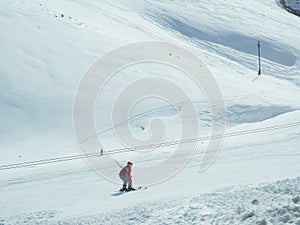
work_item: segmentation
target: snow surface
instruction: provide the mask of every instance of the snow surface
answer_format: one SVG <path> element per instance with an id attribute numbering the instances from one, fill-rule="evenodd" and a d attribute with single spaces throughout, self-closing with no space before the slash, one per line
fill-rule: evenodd
<path id="1" fill-rule="evenodd" d="M 172 1 L 154 0 L 150 1 L 130 0 L 119 1 L 47 0 L 1 0 L 0 5 L 0 83 L 0 165 L 79 154 L 73 135 L 72 116 L 72 106 L 77 87 L 85 72 L 96 59 L 111 50 L 128 43 L 149 40 L 160 40 L 177 44 L 193 52 L 207 65 L 217 81 L 224 98 L 227 114 L 227 133 L 291 123 L 300 122 L 300 62 L 300 29 L 299 18 L 285 12 L 276 1 L 219 0 L 215 1 L 177 0 Z M 225 138 L 216 160 L 206 172 L 199 172 L 199 166 L 207 141 L 199 142 L 195 153 L 183 170 L 163 183 L 151 186 L 147 190 L 115 196 L 115 192 L 121 185 L 111 183 L 99 176 L 81 160 L 12 170 L 0 171 L 0 224 L 122 224 L 129 220 L 133 224 L 173 224 L 266 224 L 290 223 L 299 225 L 299 203 L 291 201 L 299 195 L 300 153 L 300 126 L 291 128 Z M 113 135 L 111 119 L 113 100 L 118 90 L 139 77 L 153 76 L 170 78 L 188 92 L 199 116 L 201 135 L 210 135 L 211 116 L 203 94 L 193 86 L 179 71 L 155 65 L 136 65 L 120 72 L 112 82 L 106 86 L 106 92 L 99 99 L 96 107 L 97 117 L 97 129 L 107 149 L 123 147 Z M 152 100 L 142 103 L 133 109 L 128 120 L 133 134 L 141 138 L 147 138 L 152 131 L 150 125 L 153 118 L 163 119 L 168 130 L 165 141 L 177 140 L 180 129 L 177 110 L 180 105 L 170 106 L 164 102 Z M 115 158 L 122 164 L 132 159 L 136 166 L 147 166 L 165 159 L 172 151 L 171 146 L 145 154 L 137 153 L 115 154 Z M 262 75 L 257 77 L 257 39 L 262 43 Z M 196 120 L 191 116 L 183 119 L 192 123 Z M 139 177 L 135 177 L 133 172 L 134 183 L 139 186 Z M 250 204 L 255 198 L 259 201 L 258 205 Z M 253 211 L 255 215 L 251 219 L 246 216 Z"/>
<path id="2" fill-rule="evenodd" d="M 300 8 L 300 1 L 298 0 L 286 0 L 285 2 L 287 7 L 289 7 L 294 10 L 298 10 L 299 12 Z"/>
<path id="3" fill-rule="evenodd" d="M 262 184 L 253 186 L 244 186 L 225 188 L 215 192 L 186 198 L 182 198 L 160 202 L 138 204 L 126 209 L 116 210 L 109 213 L 81 216 L 70 218 L 59 219 L 60 211 L 43 211 L 27 214 L 22 214 L 15 217 L 6 218 L 5 222 L 9 224 L 41 224 L 45 223 L 50 224 L 118 224 L 122 221 L 123 224 L 202 224 L 256 224 L 260 225 L 269 224 L 276 224 L 280 225 L 287 224 L 300 224 L 300 177 L 293 179 L 288 179 L 268 184 Z M 116 198 L 135 195 L 137 193 L 126 193 L 121 195 L 115 194 Z"/>

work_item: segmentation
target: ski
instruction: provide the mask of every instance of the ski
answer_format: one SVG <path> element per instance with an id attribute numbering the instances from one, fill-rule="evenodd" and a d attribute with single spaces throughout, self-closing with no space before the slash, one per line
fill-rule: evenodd
<path id="1" fill-rule="evenodd" d="M 129 192 L 133 191 L 144 190 L 148 188 L 146 187 L 140 186 L 138 187 L 134 190 L 127 190 L 123 191 L 119 190 L 121 192 Z"/>
<path id="2" fill-rule="evenodd" d="M 116 196 L 123 195 L 123 194 L 137 191 L 145 190 L 149 187 L 144 186 L 140 186 L 138 187 L 134 190 L 121 191 L 119 190 L 116 192 L 112 194 L 112 196 Z"/>
<path id="3" fill-rule="evenodd" d="M 144 190 L 148 188 L 145 186 L 140 186 L 135 189 L 137 190 L 131 190 L 133 191 Z"/>

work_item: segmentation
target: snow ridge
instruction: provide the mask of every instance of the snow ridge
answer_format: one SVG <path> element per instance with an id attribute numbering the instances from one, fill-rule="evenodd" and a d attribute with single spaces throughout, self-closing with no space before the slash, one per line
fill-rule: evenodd
<path id="1" fill-rule="evenodd" d="M 119 210 L 115 210 L 108 214 L 102 214 L 85 216 L 70 218 L 59 219 L 59 212 L 50 211 L 25 214 L 14 217 L 4 218 L 5 224 L 83 224 L 121 224 L 127 221 L 131 224 L 215 224 L 240 224 L 247 225 L 260 224 L 258 225 L 273 224 L 279 225 L 288 224 L 293 224 L 300 225 L 300 177 L 293 179 L 288 179 L 266 184 L 230 187 L 222 189 L 216 192 L 187 198 L 135 205 L 133 208 L 126 208 Z M 136 193 L 129 193 L 128 194 L 133 195 Z M 151 189 L 145 191 L 151 191 Z"/>

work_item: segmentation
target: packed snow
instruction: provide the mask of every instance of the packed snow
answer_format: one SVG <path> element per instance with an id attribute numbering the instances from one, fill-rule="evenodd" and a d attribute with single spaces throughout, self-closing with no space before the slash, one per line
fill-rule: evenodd
<path id="1" fill-rule="evenodd" d="M 212 193 L 160 202 L 146 203 L 135 205 L 129 208 L 116 210 L 109 213 L 103 213 L 60 219 L 60 211 L 43 211 L 27 214 L 22 214 L 15 217 L 6 218 L 5 222 L 8 224 L 91 224 L 118 224 L 122 223 L 137 224 L 219 224 L 256 224 L 260 225 L 273 224 L 283 225 L 284 224 L 300 224 L 300 177 L 293 179 L 288 179 L 267 184 L 253 185 L 224 188 Z M 126 193 L 123 195 L 133 195 L 136 193 Z M 121 195 L 114 195 L 118 198 L 125 197 Z"/>
<path id="2" fill-rule="evenodd" d="M 255 130 L 247 134 L 235 135 L 225 137 L 216 159 L 206 171 L 200 171 L 200 165 L 208 140 L 198 141 L 193 155 L 184 168 L 164 181 L 137 192 L 118 193 L 121 183 L 112 183 L 100 176 L 81 159 L 16 169 L 0 170 L 0 224 L 230 224 L 300 224 L 300 151 L 300 93 L 300 29 L 299 18 L 286 12 L 276 0 L 231 0 L 202 1 L 190 0 L 125 0 L 121 2 L 116 0 L 1 0 L 0 5 L 0 110 L 0 166 L 80 154 L 74 136 L 72 120 L 73 102 L 79 83 L 90 66 L 101 56 L 119 47 L 130 43 L 153 40 L 169 42 L 189 50 L 205 63 L 218 83 L 226 108 L 226 134 Z M 106 86 L 95 107 L 97 131 L 107 150 L 125 147 L 114 134 L 115 125 L 111 120 L 114 100 L 120 90 L 137 79 L 151 77 L 170 79 L 187 93 L 197 112 L 197 117 L 189 115 L 181 119 L 178 115 L 186 101 L 171 105 L 165 101 L 148 98 L 138 104 L 131 110 L 127 120 L 117 126 L 129 125 L 133 136 L 145 140 L 161 130 L 152 130 L 152 121 L 157 118 L 164 122 L 165 128 L 164 141 L 175 141 L 180 137 L 180 122 L 191 124 L 199 121 L 200 137 L 209 136 L 213 119 L 204 94 L 180 71 L 165 66 L 149 64 L 139 64 L 123 69 Z M 142 178 L 134 174 L 135 168 L 151 166 L 168 158 L 174 151 L 173 146 L 168 146 L 147 152 L 130 152 L 111 155 L 123 166 L 129 160 L 134 161 L 133 174 L 134 186 L 140 186 Z M 257 40 L 261 42 L 262 74 L 258 77 Z M 263 128 L 278 126 L 262 133 Z M 285 124 L 295 124 L 287 128 L 279 128 Z M 113 174 L 118 178 L 118 170 L 112 170 Z"/>

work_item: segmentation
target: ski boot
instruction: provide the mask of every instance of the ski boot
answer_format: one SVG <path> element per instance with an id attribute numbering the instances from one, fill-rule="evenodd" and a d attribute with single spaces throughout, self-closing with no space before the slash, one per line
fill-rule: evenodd
<path id="1" fill-rule="evenodd" d="M 127 191 L 126 185 L 123 185 L 121 189 L 118 191 Z"/>
<path id="2" fill-rule="evenodd" d="M 130 184 L 127 189 L 127 191 L 135 191 L 137 189 L 133 188 Z"/>

